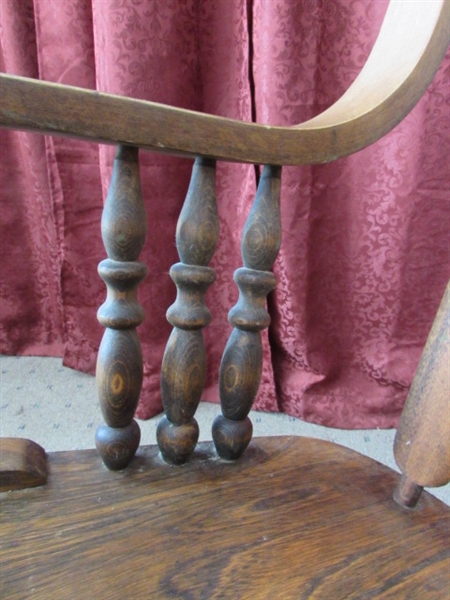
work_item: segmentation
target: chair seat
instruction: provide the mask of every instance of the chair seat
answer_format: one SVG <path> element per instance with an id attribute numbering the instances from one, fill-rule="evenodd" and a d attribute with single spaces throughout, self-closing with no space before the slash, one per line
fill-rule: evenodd
<path id="1" fill-rule="evenodd" d="M 17 599 L 164 599 L 319 599 L 381 598 L 404 599 L 445 598 L 450 585 L 449 507 L 424 491 L 416 510 L 402 509 L 391 499 L 399 474 L 356 452 L 325 441 L 296 437 L 255 438 L 242 458 L 234 463 L 218 460 L 210 443 L 199 444 L 192 460 L 183 466 L 170 466 L 161 460 L 156 447 L 142 447 L 128 469 L 116 473 L 106 470 L 95 450 L 53 453 L 48 456 L 50 474 L 47 486 L 2 494 L 1 556 L 1 598 Z"/>

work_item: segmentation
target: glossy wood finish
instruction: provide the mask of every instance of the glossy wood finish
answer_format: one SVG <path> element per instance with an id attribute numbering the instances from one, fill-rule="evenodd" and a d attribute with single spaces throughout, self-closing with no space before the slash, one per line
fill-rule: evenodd
<path id="1" fill-rule="evenodd" d="M 449 508 L 425 492 L 415 510 L 404 510 L 392 500 L 391 492 L 399 477 L 395 472 L 350 450 L 323 441 L 305 438 L 256 438 L 238 462 L 218 462 L 211 444 L 199 444 L 192 461 L 175 468 L 160 460 L 157 447 L 140 449 L 127 471 L 107 472 L 94 451 L 52 454 L 49 458 L 50 474 L 48 486 L 2 495 L 1 597 L 16 600 L 24 598 L 70 600 L 93 598 L 180 599 L 299 600 L 304 599 L 343 600 L 359 599 L 425 600 L 446 598 L 450 583 Z"/>
<path id="2" fill-rule="evenodd" d="M 234 328 L 224 351 L 220 367 L 219 389 L 222 414 L 215 419 L 212 429 L 213 439 L 218 453 L 223 459 L 234 460 L 240 457 L 250 441 L 252 434 L 252 425 L 248 415 L 258 391 L 262 370 L 262 346 L 260 332 L 270 324 L 270 317 L 266 309 L 266 296 L 275 287 L 276 279 L 271 270 L 281 245 L 281 224 L 280 205 L 281 167 L 265 166 L 258 187 L 256 197 L 243 231 L 241 247 L 244 266 L 235 272 L 234 278 L 239 288 L 239 300 L 229 313 L 229 320 Z"/>
<path id="3" fill-rule="evenodd" d="M 0 126 L 87 139 L 103 143 L 134 145 L 159 152 L 260 164 L 311 164 L 329 161 L 356 151 L 379 139 L 401 121 L 424 93 L 439 66 L 450 41 L 450 0 L 431 0 L 415 1 L 391 0 L 378 38 L 366 65 L 350 88 L 331 108 L 312 120 L 291 128 L 273 127 L 245 123 L 147 102 L 122 98 L 87 90 L 4 75 L 0 75 Z"/>
<path id="4" fill-rule="evenodd" d="M 215 162 L 198 158 L 194 165 L 190 186 L 177 224 L 176 243 L 181 262 L 172 267 L 170 274 L 177 287 L 177 299 L 167 312 L 167 319 L 174 327 L 164 353 L 161 375 L 161 388 L 165 417 L 158 423 L 157 440 L 163 456 L 169 463 L 180 464 L 186 461 L 193 452 L 199 436 L 199 428 L 194 416 L 201 398 L 206 378 L 206 354 L 201 329 L 211 321 L 211 315 L 203 300 L 208 287 L 215 281 L 215 271 L 207 266 L 216 248 L 219 234 L 219 222 L 216 203 L 215 182 Z"/>
<path id="5" fill-rule="evenodd" d="M 444 485 L 450 481 L 450 282 L 449 282 L 428 338 L 403 410 L 400 423 L 395 437 L 394 450 L 396 462 L 409 481 L 421 486 L 435 487 Z M 405 494 L 399 489 L 395 497 L 401 502 Z"/>
<path id="6" fill-rule="evenodd" d="M 96 446 L 105 464 L 112 470 L 125 468 L 137 450 L 140 440 L 140 429 L 133 417 L 138 403 L 143 377 L 143 363 L 140 342 L 135 328 L 144 320 L 145 313 L 137 298 L 137 286 L 147 273 L 147 267 L 137 260 L 145 240 L 147 228 L 146 215 L 143 203 L 139 174 L 138 149 L 120 146 L 117 150 L 110 187 L 103 211 L 101 228 L 103 241 L 109 258 L 101 262 L 98 270 L 107 287 L 107 299 L 98 312 L 98 320 L 106 329 L 98 352 L 96 372 L 96 385 L 102 411 L 106 424 L 99 427 L 96 434 Z"/>
<path id="7" fill-rule="evenodd" d="M 47 463 L 45 450 L 39 445 L 32 440 L 21 438 L 0 438 L 0 492 L 44 485 L 47 479 Z"/>

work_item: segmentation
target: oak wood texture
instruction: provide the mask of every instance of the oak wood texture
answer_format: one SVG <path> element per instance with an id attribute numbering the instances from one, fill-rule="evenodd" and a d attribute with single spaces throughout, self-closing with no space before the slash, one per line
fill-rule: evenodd
<path id="1" fill-rule="evenodd" d="M 435 487 L 444 485 L 450 481 L 450 282 L 449 282 L 429 335 L 404 407 L 394 443 L 394 454 L 398 466 L 409 480 L 420 486 Z"/>
<path id="2" fill-rule="evenodd" d="M 207 266 L 215 251 L 219 235 L 219 221 L 216 203 L 215 179 L 216 171 L 215 161 L 199 158 L 195 161 L 189 188 L 177 223 L 176 244 L 181 262 L 171 268 L 170 275 L 177 287 L 177 299 L 167 312 L 167 318 L 173 329 L 165 349 L 161 372 L 161 390 L 165 416 L 160 420 L 157 430 L 157 441 L 163 456 L 169 463 L 180 464 L 186 461 L 193 452 L 199 436 L 199 428 L 194 416 L 201 398 L 206 378 L 206 353 L 201 329 L 211 322 L 211 314 L 204 301 L 205 293 L 215 279 L 215 271 Z"/>
<path id="3" fill-rule="evenodd" d="M 450 0 L 429 0 L 415 1 L 391 0 L 379 35 L 368 61 L 351 87 L 332 107 L 314 119 L 293 127 L 273 127 L 240 122 L 148 102 L 129 99 L 77 88 L 4 75 L 0 75 L 0 126 L 85 139 L 103 143 L 133 145 L 152 150 L 196 157 L 202 156 L 225 160 L 272 165 L 309 164 L 329 161 L 356 151 L 376 141 L 398 124 L 420 98 L 433 78 L 450 41 Z"/>
<path id="4" fill-rule="evenodd" d="M 119 146 L 116 153 L 110 186 L 103 211 L 101 224 L 102 238 L 109 258 L 99 264 L 98 271 L 107 286 L 107 299 L 97 312 L 98 320 L 106 328 L 98 352 L 96 370 L 96 386 L 102 412 L 106 424 L 99 427 L 96 434 L 96 446 L 106 465 L 113 470 L 125 468 L 134 455 L 140 442 L 140 428 L 133 418 L 139 398 L 143 379 L 143 361 L 141 347 L 136 328 L 144 319 L 145 313 L 137 298 L 137 287 L 148 271 L 146 266 L 137 260 L 146 238 L 147 223 L 140 182 L 138 148 Z"/>
<path id="5" fill-rule="evenodd" d="M 408 508 L 414 508 L 416 505 L 423 491 L 423 487 L 417 484 L 406 475 L 402 474 L 394 492 L 393 499 L 401 506 Z"/>
<path id="6" fill-rule="evenodd" d="M 252 425 L 248 415 L 258 391 L 261 377 L 263 356 L 260 332 L 270 324 L 270 317 L 266 309 L 266 296 L 275 287 L 276 279 L 271 270 L 281 245 L 281 220 L 280 209 L 281 167 L 266 165 L 259 182 L 256 197 L 245 224 L 242 236 L 241 249 L 244 266 L 235 272 L 234 279 L 239 289 L 238 303 L 230 310 L 228 318 L 233 329 L 224 351 L 220 367 L 219 386 L 222 414 L 215 419 L 212 429 L 212 435 L 218 453 L 223 459 L 234 460 L 240 457 L 250 441 L 252 434 Z"/>
<path id="7" fill-rule="evenodd" d="M 139 186 L 137 147 L 176 154 L 271 165 L 318 163 L 354 152 L 383 136 L 405 116 L 428 86 L 449 43 L 450 0 L 415 2 L 391 1 L 380 36 L 360 76 L 335 105 L 314 119 L 290 129 L 255 125 L 101 93 L 4 75 L 0 76 L 0 126 L 119 144 L 110 194 L 105 206 L 102 230 L 108 257 L 98 268 L 108 287 L 108 299 L 99 311 L 99 320 L 107 327 L 99 353 L 97 377 L 101 407 L 107 424 L 97 431 L 97 444 L 104 463 L 111 469 L 130 468 L 113 473 L 105 468 L 95 450 L 49 454 L 50 475 L 47 486 L 2 494 L 0 574 L 0 596 L 9 599 L 129 598 L 238 599 L 442 599 L 450 587 L 450 509 L 424 491 L 413 511 L 395 504 L 391 493 L 401 477 L 384 466 L 347 449 L 323 441 L 300 438 L 268 438 L 254 440 L 240 460 L 225 462 L 218 459 L 211 444 L 200 444 L 190 461 L 177 468 L 163 462 L 156 447 L 138 449 L 140 429 L 132 417 L 140 391 L 142 360 L 136 328 L 144 317 L 135 292 L 146 268 L 137 260 L 145 237 L 145 220 Z M 242 297 L 229 317 L 235 327 L 232 344 L 243 357 L 242 380 L 250 391 L 243 403 L 227 402 L 214 434 L 238 457 L 251 438 L 251 424 L 247 416 L 260 367 L 257 337 L 267 322 L 262 301 L 271 284 L 271 260 L 254 258 L 251 243 L 244 253 L 244 269 L 236 274 Z M 187 354 L 194 344 L 194 364 L 181 362 L 184 372 L 203 370 L 200 329 L 206 322 L 201 273 L 209 269 L 203 258 L 182 258 L 182 267 L 172 271 L 180 293 L 177 306 L 170 312 L 178 338 L 168 352 Z M 170 461 L 179 462 L 179 446 L 187 448 L 198 434 L 194 417 L 199 383 L 187 384 L 187 403 L 166 402 L 170 418 L 163 427 Z M 408 502 L 417 495 L 419 458 L 410 462 L 404 444 L 399 462 L 405 472 L 399 487 Z M 222 385 L 234 388 L 236 371 L 225 368 Z M 427 446 L 431 439 L 421 435 L 422 416 L 412 428 Z M 198 289 L 183 288 L 187 272 Z M 174 398 L 182 382 L 173 379 Z M 180 237 L 179 250 L 190 252 Z"/>
<path id="8" fill-rule="evenodd" d="M 47 479 L 47 463 L 45 450 L 35 442 L 31 440 L 22 438 L 0 438 L 0 492 L 44 485 Z"/>
<path id="9" fill-rule="evenodd" d="M 400 475 L 368 458 L 331 443 L 311 438 L 255 438 L 241 459 L 233 463 L 218 461 L 211 443 L 200 443 L 191 461 L 178 468 L 161 461 L 156 447 L 141 448 L 127 470 L 113 473 L 104 468 L 94 450 L 49 454 L 50 475 L 48 486 L 2 495 L 1 597 L 11 600 L 73 600 L 91 598 L 124 599 L 248 600 L 359 599 L 425 600 L 446 598 L 450 583 L 449 507 L 425 492 L 414 510 L 401 509 L 392 499 L 391 492 Z"/>

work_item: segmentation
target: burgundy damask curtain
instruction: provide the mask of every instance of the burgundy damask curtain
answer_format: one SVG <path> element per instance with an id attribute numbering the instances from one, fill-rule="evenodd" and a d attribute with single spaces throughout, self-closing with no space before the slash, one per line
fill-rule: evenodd
<path id="1" fill-rule="evenodd" d="M 328 165 L 284 168 L 282 190 L 283 245 L 275 269 L 279 284 L 268 302 L 273 324 L 264 334 L 264 371 L 256 408 L 287 412 L 313 422 L 344 428 L 395 426 L 434 315 L 450 274 L 449 247 L 449 53 L 427 92 L 413 112 L 390 134 L 368 149 Z M 386 0 L 52 0 L 0 1 L 1 71 L 134 97 L 260 123 L 292 125 L 317 114 L 337 99 L 355 78 L 369 53 L 386 10 Z M 106 293 L 95 267 L 105 256 L 99 233 L 101 210 L 110 177 L 114 148 L 65 139 L 1 131 L 1 253 L 0 351 L 9 354 L 63 355 L 64 365 L 92 373 L 102 330 L 94 316 Z M 145 365 L 145 383 L 137 415 L 144 419 L 160 411 L 159 370 L 170 328 L 164 316 L 176 293 L 167 271 L 178 259 L 174 242 L 176 221 L 189 183 L 192 161 L 141 152 L 141 178 L 148 213 L 149 237 L 141 257 L 150 269 L 139 295 L 148 317 L 140 329 Z M 219 163 L 217 188 L 221 228 L 220 244 L 211 264 L 219 276 L 206 297 L 214 319 L 205 332 L 209 363 L 204 400 L 217 400 L 218 365 L 231 328 L 225 316 L 238 297 L 231 275 L 241 264 L 239 245 L 241 231 L 255 193 L 257 172 L 253 166 Z"/>

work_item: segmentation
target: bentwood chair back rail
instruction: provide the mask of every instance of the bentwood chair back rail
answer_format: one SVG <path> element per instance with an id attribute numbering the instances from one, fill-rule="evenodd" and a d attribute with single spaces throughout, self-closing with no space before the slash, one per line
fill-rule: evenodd
<path id="1" fill-rule="evenodd" d="M 298 438 L 252 438 L 252 425 L 248 416 L 259 386 L 262 364 L 260 332 L 270 324 L 264 301 L 277 282 L 271 270 L 281 242 L 279 203 L 282 165 L 319 163 L 360 150 L 389 132 L 408 112 L 426 90 L 449 43 L 450 0 L 407 2 L 391 0 L 379 37 L 362 72 L 342 98 L 320 116 L 292 128 L 261 126 L 46 82 L 1 75 L 0 126 L 117 145 L 117 152 L 100 230 L 108 258 L 100 263 L 99 272 L 107 287 L 107 298 L 97 315 L 105 329 L 97 361 L 97 388 L 105 424 L 97 429 L 95 450 L 49 454 L 29 440 L 2 440 L 2 487 L 12 490 L 2 497 L 1 596 L 11 598 L 364 598 L 444 598 L 449 589 L 449 508 L 421 488 L 446 484 L 450 478 L 449 365 L 450 288 L 444 296 L 405 407 L 393 450 L 403 476 L 361 455 L 328 442 Z M 157 427 L 158 448 L 140 448 L 140 428 L 133 418 L 142 385 L 142 353 L 136 329 L 145 316 L 136 294 L 147 268 L 138 259 L 146 237 L 146 218 L 139 178 L 139 148 L 195 157 L 191 183 L 177 225 L 176 242 L 180 260 L 170 271 L 177 290 L 177 298 L 166 314 L 173 328 L 163 358 L 161 382 L 165 416 Z M 206 359 L 202 331 L 211 318 L 203 297 L 216 276 L 209 264 L 218 240 L 219 222 L 215 200 L 215 172 L 217 159 L 266 165 L 242 237 L 242 267 L 234 274 L 240 298 L 228 315 L 233 328 L 219 369 L 221 414 L 212 425 L 214 444 L 199 444 L 195 414 L 204 387 Z"/>

